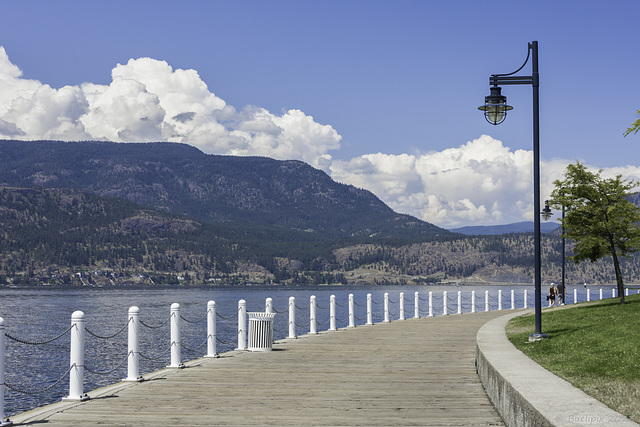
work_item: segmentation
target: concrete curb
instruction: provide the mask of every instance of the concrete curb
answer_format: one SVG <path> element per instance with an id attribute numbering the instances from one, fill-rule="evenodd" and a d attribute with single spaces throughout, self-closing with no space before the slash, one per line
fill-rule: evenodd
<path id="1" fill-rule="evenodd" d="M 477 335 L 477 348 L 476 363 L 478 374 L 490 400 L 507 426 L 578 426 L 582 425 L 597 426 L 611 426 L 616 425 L 635 426 L 639 425 L 576 388 L 566 381 L 553 374 L 534 362 L 513 346 L 506 337 L 505 326 L 510 319 L 530 312 L 521 310 L 495 319 L 482 326 Z"/>

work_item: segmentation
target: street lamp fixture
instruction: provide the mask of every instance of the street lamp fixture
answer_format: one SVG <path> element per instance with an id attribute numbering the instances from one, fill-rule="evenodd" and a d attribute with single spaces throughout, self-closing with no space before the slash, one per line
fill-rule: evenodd
<path id="1" fill-rule="evenodd" d="M 501 90 L 502 88 L 496 85 L 490 88 L 490 95 L 485 97 L 485 105 L 478 107 L 478 109 L 484 111 L 485 118 L 490 124 L 495 125 L 502 123 L 505 119 L 508 111 L 513 109 L 513 107 L 506 104 L 506 97 L 501 94 Z"/>
<path id="2" fill-rule="evenodd" d="M 545 202 L 545 206 L 541 213 L 542 217 L 545 221 L 549 220 L 553 214 L 550 208 L 549 204 L 549 200 L 546 200 Z"/>
<path id="3" fill-rule="evenodd" d="M 528 44 L 527 58 L 521 67 L 515 71 L 507 74 L 492 74 L 489 79 L 491 94 L 485 98 L 485 104 L 477 108 L 483 111 L 488 122 L 494 125 L 502 123 L 506 117 L 506 112 L 514 108 L 506 104 L 506 97 L 501 94 L 501 85 L 531 85 L 533 89 L 533 155 L 534 207 L 534 261 L 535 311 L 535 333 L 530 335 L 529 340 L 536 341 L 547 337 L 541 330 L 541 252 L 540 213 L 540 177 L 539 154 L 539 83 L 538 60 L 538 41 L 533 41 Z M 521 76 L 515 75 L 525 67 L 531 57 L 532 73 L 528 76 Z"/>

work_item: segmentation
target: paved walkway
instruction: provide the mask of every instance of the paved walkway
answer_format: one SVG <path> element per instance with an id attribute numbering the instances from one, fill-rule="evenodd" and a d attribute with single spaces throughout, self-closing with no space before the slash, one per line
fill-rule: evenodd
<path id="1" fill-rule="evenodd" d="M 44 424 L 50 426 L 139 426 L 179 425 L 186 426 L 244 425 L 401 426 L 472 426 L 505 425 L 489 401 L 476 373 L 475 365 L 476 335 L 479 328 L 489 320 L 504 315 L 504 310 L 484 313 L 442 316 L 364 326 L 279 341 L 272 352 L 229 352 L 216 359 L 200 359 L 187 363 L 186 369 L 167 369 L 145 376 L 148 380 L 141 383 L 121 383 L 89 393 L 91 400 L 82 403 L 62 402 L 12 417 L 15 425 Z"/>

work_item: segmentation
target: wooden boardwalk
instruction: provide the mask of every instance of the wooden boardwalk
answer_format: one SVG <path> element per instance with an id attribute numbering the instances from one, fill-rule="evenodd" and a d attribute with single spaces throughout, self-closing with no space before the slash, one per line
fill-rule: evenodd
<path id="1" fill-rule="evenodd" d="M 84 402 L 62 402 L 12 417 L 15 425 L 80 426 L 155 426 L 166 425 L 199 426 L 233 425 L 364 426 L 471 426 L 505 425 L 486 396 L 475 370 L 475 347 L 477 330 L 486 322 L 507 313 L 494 311 L 486 313 L 455 315 L 416 319 L 346 329 L 278 341 L 271 352 L 229 352 L 216 359 L 200 359 L 187 363 L 185 369 L 168 369 L 144 376 L 150 380 L 139 383 L 121 383 L 89 393 L 91 400 Z"/>

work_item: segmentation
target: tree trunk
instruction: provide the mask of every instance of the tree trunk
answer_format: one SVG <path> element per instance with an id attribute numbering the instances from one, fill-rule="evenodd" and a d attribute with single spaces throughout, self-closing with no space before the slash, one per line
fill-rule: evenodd
<path id="1" fill-rule="evenodd" d="M 621 304 L 625 304 L 624 286 L 623 281 L 622 275 L 616 251 L 614 247 L 612 246 L 611 254 L 613 259 L 616 277 L 617 283 L 617 289 Z"/>

